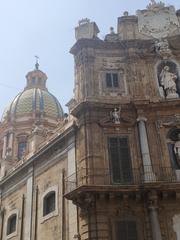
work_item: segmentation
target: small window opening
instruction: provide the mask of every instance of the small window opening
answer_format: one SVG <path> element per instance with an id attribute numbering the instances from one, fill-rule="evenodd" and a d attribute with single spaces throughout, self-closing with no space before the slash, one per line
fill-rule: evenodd
<path id="1" fill-rule="evenodd" d="M 23 156 L 25 154 L 27 143 L 25 142 L 19 142 L 18 145 L 18 159 L 20 160 Z"/>
<path id="2" fill-rule="evenodd" d="M 55 191 L 49 193 L 44 197 L 43 204 L 43 216 L 45 216 L 49 214 L 55 210 Z"/>
<path id="3" fill-rule="evenodd" d="M 106 73 L 106 86 L 109 88 L 118 88 L 119 86 L 118 78 L 118 74 L 116 73 Z"/>
<path id="4" fill-rule="evenodd" d="M 13 215 L 9 217 L 7 225 L 7 235 L 9 235 L 16 231 L 16 226 L 17 216 L 18 215 L 14 214 Z"/>

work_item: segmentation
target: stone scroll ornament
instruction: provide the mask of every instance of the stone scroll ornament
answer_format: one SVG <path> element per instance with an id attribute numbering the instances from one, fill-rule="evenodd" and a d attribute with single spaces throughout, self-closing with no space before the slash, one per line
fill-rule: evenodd
<path id="1" fill-rule="evenodd" d="M 176 15 L 175 8 L 171 6 L 166 7 L 164 3 L 160 2 L 157 3 L 155 0 L 151 0 L 151 2 L 147 7 L 147 9 L 143 10 L 139 10 L 137 11 L 138 21 L 138 26 L 139 32 L 150 37 L 152 37 L 156 39 L 160 39 L 167 38 L 167 36 L 171 35 L 174 31 L 178 29 L 180 26 L 178 19 Z"/>

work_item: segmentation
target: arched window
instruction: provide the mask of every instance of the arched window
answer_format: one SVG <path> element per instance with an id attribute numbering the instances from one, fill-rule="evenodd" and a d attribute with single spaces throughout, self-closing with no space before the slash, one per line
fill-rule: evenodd
<path id="1" fill-rule="evenodd" d="M 42 194 L 41 199 L 42 202 L 41 207 L 41 215 L 40 222 L 42 223 L 47 220 L 58 215 L 58 201 L 59 203 L 58 196 L 58 186 L 51 186 Z"/>
<path id="2" fill-rule="evenodd" d="M 18 160 L 22 159 L 22 158 L 24 155 L 27 149 L 27 137 L 29 137 L 25 134 L 22 134 L 18 136 L 17 139 L 18 144 L 17 155 Z"/>
<path id="3" fill-rule="evenodd" d="M 16 232 L 17 217 L 17 214 L 13 214 L 8 218 L 7 225 L 7 235 L 9 235 L 15 232 Z"/>
<path id="4" fill-rule="evenodd" d="M 56 203 L 56 192 L 54 191 L 52 191 L 47 194 L 45 196 L 43 200 L 43 216 L 45 216 L 49 214 L 54 211 L 55 211 Z"/>
<path id="5" fill-rule="evenodd" d="M 25 142 L 19 142 L 18 145 L 18 159 L 20 160 L 24 154 L 26 149 L 27 143 Z"/>

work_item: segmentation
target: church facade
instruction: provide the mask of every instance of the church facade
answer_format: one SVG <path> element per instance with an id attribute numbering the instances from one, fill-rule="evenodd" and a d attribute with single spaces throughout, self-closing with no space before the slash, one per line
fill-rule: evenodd
<path id="1" fill-rule="evenodd" d="M 70 113 L 65 115 L 57 98 L 50 93 L 46 86 L 47 75 L 40 70 L 37 61 L 34 69 L 26 75 L 27 82 L 23 91 L 17 95 L 9 106 L 5 109 L 0 125 L 0 240 L 10 239 L 15 240 L 75 240 L 180 240 L 180 59 L 180 11 L 161 2 L 151 1 L 146 9 L 137 11 L 136 15 L 129 15 L 127 11 L 118 20 L 116 33 L 112 27 L 103 41 L 98 36 L 99 30 L 97 24 L 87 19 L 82 19 L 75 30 L 76 42 L 70 51 L 74 58 L 75 65 L 74 82 L 74 96 L 67 104 Z"/>

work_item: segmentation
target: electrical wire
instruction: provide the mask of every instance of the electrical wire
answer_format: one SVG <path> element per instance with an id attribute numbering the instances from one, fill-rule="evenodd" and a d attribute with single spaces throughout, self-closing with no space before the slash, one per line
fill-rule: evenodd
<path id="1" fill-rule="evenodd" d="M 3 83 L 0 82 L 0 86 L 11 89 L 14 89 L 18 90 L 19 89 L 13 86 L 7 85 Z"/>

